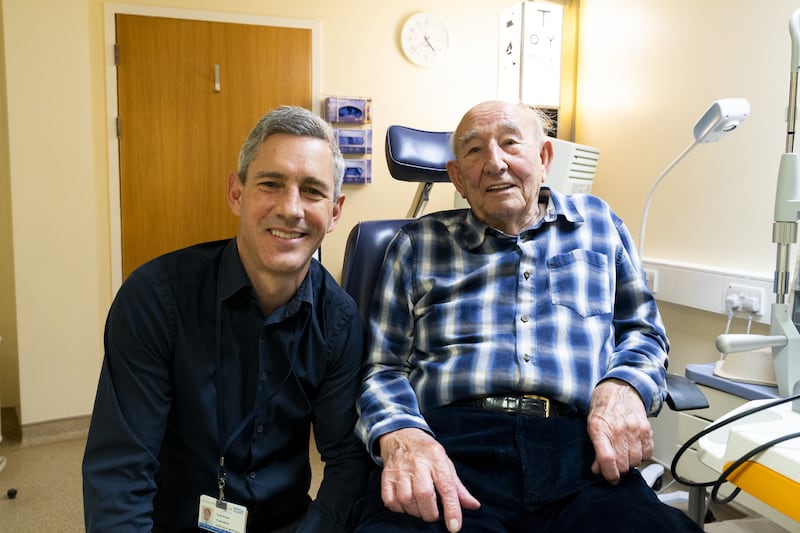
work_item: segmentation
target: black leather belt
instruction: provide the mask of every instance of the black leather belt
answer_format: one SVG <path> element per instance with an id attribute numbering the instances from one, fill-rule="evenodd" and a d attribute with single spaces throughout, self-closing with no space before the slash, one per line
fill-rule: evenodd
<path id="1" fill-rule="evenodd" d="M 456 405 L 473 407 L 515 414 L 523 414 L 541 417 L 547 417 L 560 416 L 568 413 L 572 408 L 567 405 L 541 396 L 533 395 L 516 395 L 514 396 L 492 396 L 456 402 Z"/>

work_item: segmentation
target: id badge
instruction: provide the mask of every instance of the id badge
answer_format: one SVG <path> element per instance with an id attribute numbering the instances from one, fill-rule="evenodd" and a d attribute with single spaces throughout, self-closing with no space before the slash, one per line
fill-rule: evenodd
<path id="1" fill-rule="evenodd" d="M 205 530 L 220 533 L 245 533 L 247 514 L 247 508 L 243 506 L 217 499 L 207 495 L 202 495 L 200 499 L 198 515 L 198 528 Z"/>

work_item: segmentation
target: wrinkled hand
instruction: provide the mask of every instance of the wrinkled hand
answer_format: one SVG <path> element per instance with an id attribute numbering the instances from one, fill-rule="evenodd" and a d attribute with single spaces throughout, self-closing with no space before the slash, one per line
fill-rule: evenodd
<path id="1" fill-rule="evenodd" d="M 643 402 L 635 389 L 624 381 L 609 379 L 598 384 L 592 394 L 588 419 L 588 434 L 593 444 L 596 456 L 592 466 L 592 472 L 601 474 L 611 484 L 618 484 L 621 475 L 652 457 L 654 446 L 652 430 L 645 411 Z"/>
<path id="2" fill-rule="evenodd" d="M 437 504 L 437 492 L 441 500 L 446 525 L 450 533 L 460 531 L 462 524 L 462 507 L 468 509 L 477 509 L 481 505 L 466 489 L 456 474 L 453 464 L 447 456 L 443 447 L 429 434 L 416 428 L 406 428 L 389 433 L 378 439 L 384 465 L 381 486 L 383 501 L 386 507 L 395 512 L 403 512 L 420 518 L 428 522 L 433 522 L 439 519 L 439 512 Z"/>

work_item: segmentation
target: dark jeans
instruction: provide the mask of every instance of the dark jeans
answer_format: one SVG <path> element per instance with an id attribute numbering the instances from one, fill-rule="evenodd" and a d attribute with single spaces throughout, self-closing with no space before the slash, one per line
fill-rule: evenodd
<path id="1" fill-rule="evenodd" d="M 662 503 L 634 469 L 614 487 L 590 471 L 595 452 L 587 435 L 585 418 L 576 415 L 547 418 L 498 413 L 470 407 L 449 406 L 427 413 L 426 419 L 453 462 L 460 478 L 467 488 L 482 504 L 478 511 L 464 510 L 463 533 L 519 532 L 585 532 L 675 533 L 703 531 L 683 513 Z M 405 514 L 392 512 L 383 505 L 380 494 L 380 469 L 372 475 L 357 532 L 446 532 L 442 513 L 438 523 L 428 523 Z"/>

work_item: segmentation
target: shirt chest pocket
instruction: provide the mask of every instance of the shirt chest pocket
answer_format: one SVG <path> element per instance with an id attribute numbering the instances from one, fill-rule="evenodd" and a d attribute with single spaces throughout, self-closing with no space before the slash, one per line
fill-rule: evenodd
<path id="1" fill-rule="evenodd" d="M 611 313 L 612 309 L 608 260 L 605 254 L 589 250 L 575 250 L 548 258 L 547 263 L 551 300 L 553 305 L 569 307 L 582 317 L 587 317 Z"/>

